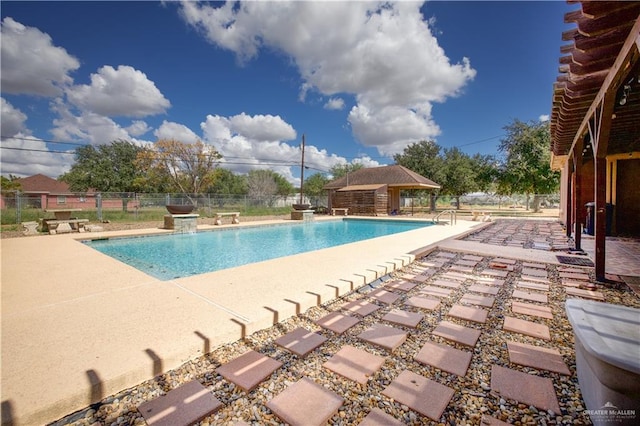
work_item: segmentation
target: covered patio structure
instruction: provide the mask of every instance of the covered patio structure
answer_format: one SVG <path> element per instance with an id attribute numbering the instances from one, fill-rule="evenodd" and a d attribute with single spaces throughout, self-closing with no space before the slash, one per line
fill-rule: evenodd
<path id="1" fill-rule="evenodd" d="M 349 208 L 350 213 L 366 215 L 384 215 L 400 211 L 401 190 L 428 190 L 439 189 L 440 185 L 421 175 L 399 165 L 392 165 L 372 168 L 363 168 L 348 174 L 325 185 L 323 189 L 328 190 L 328 208 Z"/>
<path id="2" fill-rule="evenodd" d="M 583 232 L 594 236 L 596 278 L 605 282 L 606 235 L 615 235 L 636 238 L 640 238 L 640 187 L 637 183 L 640 171 L 640 2 L 597 2 L 576 2 L 580 8 L 565 15 L 565 22 L 577 24 L 575 28 L 563 33 L 562 38 L 569 43 L 561 48 L 559 75 L 554 85 L 551 121 L 551 135 L 552 167 L 562 172 L 560 218 L 567 226 L 567 234 L 574 236 L 576 248 L 581 248 Z"/>

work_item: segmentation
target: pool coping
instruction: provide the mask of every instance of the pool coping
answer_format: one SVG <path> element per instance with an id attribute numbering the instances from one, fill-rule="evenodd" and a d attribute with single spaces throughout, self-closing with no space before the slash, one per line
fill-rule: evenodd
<path id="1" fill-rule="evenodd" d="M 340 246 L 174 280 L 160 281 L 78 242 L 89 235 L 70 234 L 1 240 L 2 270 L 2 392 L 3 424 L 9 414 L 16 424 L 47 423 L 173 368 L 222 344 L 229 343 L 347 293 L 413 261 L 416 255 L 447 240 L 478 229 L 478 222 L 460 220 L 454 226 L 434 226 Z M 151 229 L 92 233 L 91 238 L 172 233 L 168 230 Z M 199 231 L 257 225 L 248 223 L 238 225 L 198 226 Z M 282 220 L 264 222 L 270 224 L 290 222 Z"/>

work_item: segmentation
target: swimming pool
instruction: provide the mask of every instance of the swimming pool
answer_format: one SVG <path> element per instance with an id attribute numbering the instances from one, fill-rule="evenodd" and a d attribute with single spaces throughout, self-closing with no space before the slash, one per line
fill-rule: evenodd
<path id="1" fill-rule="evenodd" d="M 200 232 L 192 234 L 177 234 L 157 236 L 84 241 L 87 245 L 99 251 L 161 280 L 167 280 L 230 268 L 271 259 L 312 251 L 430 226 L 429 222 L 420 221 L 343 219 L 336 220 L 265 226 L 244 227 Z"/>

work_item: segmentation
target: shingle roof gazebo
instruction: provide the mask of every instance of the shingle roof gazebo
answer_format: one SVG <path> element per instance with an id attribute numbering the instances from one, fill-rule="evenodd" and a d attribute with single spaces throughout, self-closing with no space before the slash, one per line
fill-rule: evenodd
<path id="1" fill-rule="evenodd" d="M 439 189 L 440 185 L 400 165 L 392 165 L 372 168 L 363 168 L 348 174 L 325 185 L 324 189 L 329 191 L 329 208 L 349 208 L 349 214 L 372 215 L 386 215 L 393 211 L 400 211 L 400 191 L 414 189 L 428 190 Z"/>

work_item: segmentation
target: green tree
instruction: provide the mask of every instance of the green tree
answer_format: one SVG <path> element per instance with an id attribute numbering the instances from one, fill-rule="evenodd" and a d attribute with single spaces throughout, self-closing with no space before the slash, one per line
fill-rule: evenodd
<path id="1" fill-rule="evenodd" d="M 558 172 L 551 170 L 550 159 L 550 131 L 548 122 L 531 122 L 527 123 L 516 120 L 504 127 L 506 134 L 505 138 L 501 140 L 499 150 L 505 158 L 502 164 L 499 180 L 500 191 L 504 193 L 524 193 L 527 197 L 527 210 L 529 206 L 530 195 L 534 194 L 533 205 L 533 211 L 539 211 L 540 199 L 539 194 L 549 194 L 558 190 L 560 177 Z"/>
<path id="2" fill-rule="evenodd" d="M 498 162 L 494 156 L 488 155 L 475 154 L 471 157 L 472 167 L 476 175 L 477 190 L 484 192 L 491 192 L 495 189 L 495 185 L 498 178 L 499 172 Z"/>
<path id="3" fill-rule="evenodd" d="M 445 149 L 443 159 L 441 173 L 442 178 L 441 187 L 441 194 L 453 196 L 456 200 L 456 208 L 460 209 L 460 197 L 479 188 L 476 178 L 476 173 L 472 159 L 458 148 L 456 147 L 449 149 Z"/>
<path id="4" fill-rule="evenodd" d="M 215 169 L 215 178 L 211 184 L 205 189 L 206 192 L 215 194 L 226 195 L 241 195 L 247 193 L 247 187 L 246 176 L 235 174 L 229 170 L 220 167 Z"/>
<path id="5" fill-rule="evenodd" d="M 311 200 L 312 204 L 317 205 L 319 198 L 325 194 L 325 190 L 322 189 L 326 184 L 330 182 L 326 175 L 319 173 L 315 173 L 307 178 L 304 182 L 304 192 Z"/>
<path id="6" fill-rule="evenodd" d="M 77 148 L 75 154 L 75 162 L 68 172 L 59 177 L 59 180 L 66 182 L 72 191 L 83 192 L 92 189 L 102 192 L 116 192 L 122 194 L 123 211 L 126 211 L 129 193 L 140 190 L 136 183 L 143 173 L 135 164 L 137 156 L 144 149 L 129 141 L 123 140 L 116 140 L 109 144 L 96 146 L 86 145 Z"/>
<path id="7" fill-rule="evenodd" d="M 217 166 L 222 157 L 220 153 L 211 146 L 198 141 L 192 144 L 174 140 L 158 140 L 153 147 L 140 151 L 134 164 L 144 173 L 138 180 L 138 185 L 153 186 L 163 188 L 164 191 L 184 193 L 191 203 L 196 204 L 196 200 L 191 195 L 203 193 L 203 189 L 215 183 Z"/>
<path id="8" fill-rule="evenodd" d="M 350 163 L 352 164 L 346 163 L 348 164 L 339 164 L 334 166 L 330 168 L 330 173 L 333 177 L 334 180 L 342 177 L 348 174 L 348 173 L 352 173 L 363 168 L 363 164 L 359 163 Z"/>
<path id="9" fill-rule="evenodd" d="M 0 187 L 2 191 L 16 191 L 21 189 L 21 184 L 19 178 L 13 175 L 9 175 L 9 177 L 0 176 Z"/>
<path id="10" fill-rule="evenodd" d="M 396 164 L 403 166 L 441 185 L 444 179 L 443 172 L 443 160 L 440 154 L 441 148 L 433 141 L 421 141 L 407 146 L 401 154 L 397 154 L 393 157 Z"/>

